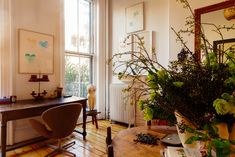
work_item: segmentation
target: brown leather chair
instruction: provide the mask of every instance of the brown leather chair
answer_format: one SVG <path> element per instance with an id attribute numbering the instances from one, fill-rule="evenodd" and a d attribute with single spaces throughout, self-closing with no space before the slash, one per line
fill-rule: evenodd
<path id="1" fill-rule="evenodd" d="M 46 157 L 51 156 L 53 156 L 61 152 L 65 152 L 71 155 L 76 156 L 75 154 L 66 150 L 67 149 L 75 144 L 75 141 L 72 142 L 68 144 L 62 146 L 61 141 L 64 138 L 68 136 L 72 133 L 76 126 L 76 123 L 80 114 L 82 107 L 82 105 L 78 103 L 72 103 L 74 104 L 70 104 L 58 106 L 51 108 L 42 113 L 42 118 L 45 123 L 46 124 L 44 124 L 37 120 L 33 119 L 29 120 L 33 128 L 41 135 L 47 138 L 52 139 L 57 139 L 58 141 L 58 147 L 52 146 L 55 150 L 50 153 L 46 155 Z"/>

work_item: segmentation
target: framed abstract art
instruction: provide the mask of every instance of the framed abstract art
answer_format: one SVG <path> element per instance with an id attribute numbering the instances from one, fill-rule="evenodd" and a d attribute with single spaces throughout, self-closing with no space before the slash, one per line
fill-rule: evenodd
<path id="1" fill-rule="evenodd" d="M 53 35 L 46 34 L 32 31 L 29 30 L 19 29 L 19 73 L 31 73 L 29 74 L 35 73 L 52 74 L 54 69 L 53 66 L 54 65 L 53 61 L 54 57 L 54 39 Z"/>
<path id="2" fill-rule="evenodd" d="M 126 33 L 130 33 L 139 31 L 144 29 L 144 3 L 142 2 L 143 3 L 139 3 L 135 5 L 131 6 L 127 8 L 126 9 Z"/>

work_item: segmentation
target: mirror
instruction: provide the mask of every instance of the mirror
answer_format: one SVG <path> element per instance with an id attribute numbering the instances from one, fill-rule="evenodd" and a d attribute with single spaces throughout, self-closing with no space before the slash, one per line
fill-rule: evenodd
<path id="1" fill-rule="evenodd" d="M 200 46 L 201 40 L 200 35 L 202 31 L 201 24 L 203 27 L 203 31 L 207 38 L 210 43 L 212 44 L 221 40 L 221 38 L 218 34 L 211 30 L 215 29 L 215 27 L 213 26 L 207 25 L 205 24 L 204 26 L 204 23 L 212 23 L 214 24 L 224 26 L 222 25 L 231 26 L 234 24 L 235 24 L 235 20 L 231 20 L 229 21 L 223 16 L 224 10 L 224 9 L 229 8 L 235 6 L 235 0 L 228 0 L 223 2 L 208 6 L 201 8 L 196 9 L 194 10 L 195 14 L 195 52 L 197 55 L 198 59 L 201 59 L 202 56 Z M 235 38 L 235 35 L 230 32 L 224 31 L 222 32 L 223 36 L 223 39 L 230 39 Z M 232 40 L 228 40 L 226 41 L 230 41 Z"/>

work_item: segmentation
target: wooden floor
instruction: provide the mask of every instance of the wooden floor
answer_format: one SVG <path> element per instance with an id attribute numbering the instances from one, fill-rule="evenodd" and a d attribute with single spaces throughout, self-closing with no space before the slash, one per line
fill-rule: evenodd
<path id="1" fill-rule="evenodd" d="M 126 128 L 127 127 L 116 124 L 112 124 L 111 125 L 109 121 L 102 120 L 98 121 L 99 127 L 99 129 L 96 129 L 94 125 L 91 124 L 93 123 L 87 123 L 87 132 L 86 141 L 82 141 L 82 135 L 75 133 L 70 137 L 64 140 L 64 143 L 68 143 L 72 141 L 76 141 L 76 144 L 70 149 L 69 150 L 77 155 L 77 157 L 106 157 L 106 146 L 105 142 L 106 134 L 106 128 L 109 126 L 113 127 L 112 128 L 112 137 L 114 137 L 117 133 L 118 132 Z M 56 145 L 56 141 L 46 141 L 44 142 L 43 142 L 27 146 L 7 152 L 7 157 L 43 157 L 47 154 L 53 150 L 45 144 L 50 143 Z M 66 157 L 69 155 L 65 154 L 61 154 L 56 156 L 57 157 Z M 78 129 L 82 129 L 80 125 L 77 126 Z"/>

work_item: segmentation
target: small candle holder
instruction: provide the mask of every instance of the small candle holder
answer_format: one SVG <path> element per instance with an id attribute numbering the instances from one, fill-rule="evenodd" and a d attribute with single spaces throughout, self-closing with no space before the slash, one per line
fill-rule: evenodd
<path id="1" fill-rule="evenodd" d="M 44 97 L 45 95 L 46 97 L 47 92 L 45 89 L 44 91 L 40 93 L 41 92 L 35 93 L 37 92 L 33 91 L 29 94 L 31 95 L 37 100 L 43 99 Z"/>
<path id="2" fill-rule="evenodd" d="M 31 75 L 30 80 L 29 78 L 29 82 L 38 82 L 38 90 L 37 94 L 35 91 L 33 91 L 29 94 L 31 95 L 37 100 L 43 99 L 44 97 L 45 95 L 46 97 L 47 92 L 45 89 L 42 93 L 41 90 L 41 82 L 49 82 L 49 80 L 48 75 L 42 75 L 42 76 L 41 78 L 41 74 L 40 72 L 37 78 L 37 75 Z"/>

